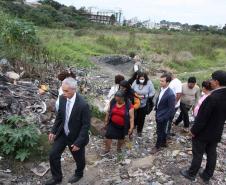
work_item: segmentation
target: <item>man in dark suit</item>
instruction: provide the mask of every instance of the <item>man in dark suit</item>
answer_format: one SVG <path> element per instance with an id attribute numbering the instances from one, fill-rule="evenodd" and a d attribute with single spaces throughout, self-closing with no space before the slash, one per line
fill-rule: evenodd
<path id="1" fill-rule="evenodd" d="M 155 110 L 156 110 L 156 114 L 157 134 L 157 141 L 155 146 L 151 152 L 151 154 L 154 154 L 159 151 L 162 147 L 166 147 L 166 140 L 169 122 L 171 118 L 174 113 L 175 105 L 176 100 L 174 92 L 169 88 L 169 82 L 170 84 L 172 78 L 171 77 L 169 74 L 163 74 L 160 79 L 161 92 L 160 93 L 158 98 L 157 98 Z"/>
<path id="2" fill-rule="evenodd" d="M 70 150 L 76 163 L 77 167 L 74 174 L 68 182 L 73 183 L 79 181 L 83 177 L 83 173 L 85 166 L 85 147 L 88 143 L 89 139 L 88 131 L 90 126 L 90 112 L 88 104 L 84 100 L 76 91 L 77 82 L 71 77 L 65 79 L 62 83 L 63 94 L 60 98 L 59 104 L 59 108 L 53 129 L 49 135 L 49 141 L 52 142 L 54 141 L 49 157 L 52 176 L 53 177 L 44 184 L 49 185 L 54 185 L 60 183 L 62 180 L 61 161 L 60 163 L 61 156 L 67 145 Z"/>
<path id="3" fill-rule="evenodd" d="M 200 168 L 202 162 L 203 154 L 206 153 L 207 155 L 207 162 L 205 170 L 199 174 L 202 180 L 206 183 L 208 183 L 214 172 L 216 164 L 216 160 L 217 154 L 216 150 L 218 142 L 220 142 L 222 135 L 225 122 L 226 118 L 226 71 L 216 71 L 212 74 L 211 85 L 213 89 L 214 89 L 209 96 L 205 99 L 200 108 L 197 117 L 196 117 L 194 125 L 191 130 L 192 140 L 192 145 L 193 159 L 189 170 L 181 170 L 181 174 L 185 177 L 191 180 L 195 180 L 196 175 Z"/>

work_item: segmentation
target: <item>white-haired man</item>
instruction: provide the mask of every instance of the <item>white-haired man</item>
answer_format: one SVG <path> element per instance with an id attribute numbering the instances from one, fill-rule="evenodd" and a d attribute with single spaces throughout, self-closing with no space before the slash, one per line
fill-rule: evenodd
<path id="1" fill-rule="evenodd" d="M 88 132 L 90 125 L 90 112 L 88 104 L 84 100 L 76 91 L 77 83 L 73 78 L 69 77 L 62 82 L 62 86 L 63 94 L 60 98 L 59 104 L 59 108 L 55 122 L 55 123 L 49 135 L 49 141 L 54 143 L 53 144 L 49 157 L 52 178 L 48 180 L 45 184 L 48 185 L 53 185 L 61 183 L 63 177 L 61 167 L 61 156 L 67 145 L 70 150 L 76 163 L 77 168 L 74 175 L 69 179 L 68 183 L 74 183 L 78 181 L 83 177 L 83 173 L 85 166 L 85 147 L 88 143 L 89 139 Z"/>

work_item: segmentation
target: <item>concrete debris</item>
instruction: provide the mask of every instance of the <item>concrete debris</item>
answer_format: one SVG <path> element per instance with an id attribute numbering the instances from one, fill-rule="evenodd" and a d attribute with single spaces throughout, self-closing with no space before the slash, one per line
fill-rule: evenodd
<path id="1" fill-rule="evenodd" d="M 44 176 L 50 168 L 50 166 L 48 162 L 43 162 L 38 165 L 38 166 L 31 169 L 32 172 L 39 176 Z"/>

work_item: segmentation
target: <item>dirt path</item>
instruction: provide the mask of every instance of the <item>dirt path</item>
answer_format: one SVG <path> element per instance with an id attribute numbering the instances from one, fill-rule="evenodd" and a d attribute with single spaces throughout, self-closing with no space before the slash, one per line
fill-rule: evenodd
<path id="1" fill-rule="evenodd" d="M 91 61 L 96 65 L 99 70 L 99 73 L 100 71 L 102 75 L 103 74 L 107 75 L 113 79 L 115 75 L 120 74 L 124 75 L 127 80 L 131 75 L 132 73 L 133 64 L 131 63 L 122 64 L 118 65 L 113 65 L 102 62 L 96 58 L 92 58 L 92 60 Z"/>

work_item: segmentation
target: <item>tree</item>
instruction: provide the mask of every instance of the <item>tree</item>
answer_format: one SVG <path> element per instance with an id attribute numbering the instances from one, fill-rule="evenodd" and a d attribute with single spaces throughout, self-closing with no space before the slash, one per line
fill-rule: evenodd
<path id="1" fill-rule="evenodd" d="M 55 1 L 51 0 L 41 0 L 38 2 L 44 5 L 48 5 L 56 9 L 57 10 L 58 10 L 62 7 L 63 7 L 65 6 Z"/>
<path id="2" fill-rule="evenodd" d="M 197 24 L 193 25 L 191 27 L 192 32 L 193 31 L 208 31 L 208 26 L 201 25 Z"/>
<path id="3" fill-rule="evenodd" d="M 225 31 L 226 31 L 226 23 L 222 29 Z"/>
<path id="4" fill-rule="evenodd" d="M 46 5 L 42 5 L 42 6 L 35 8 L 31 9 L 27 14 L 27 19 L 31 20 L 33 22 L 38 25 L 42 25 L 50 27 L 56 22 L 58 21 L 58 13 L 52 6 Z"/>
<path id="5" fill-rule="evenodd" d="M 113 13 L 110 17 L 110 24 L 113 24 L 111 25 L 115 24 L 116 20 L 116 17 Z"/>
<path id="6" fill-rule="evenodd" d="M 87 12 L 85 7 L 82 7 L 77 11 L 82 14 L 86 14 Z"/>

